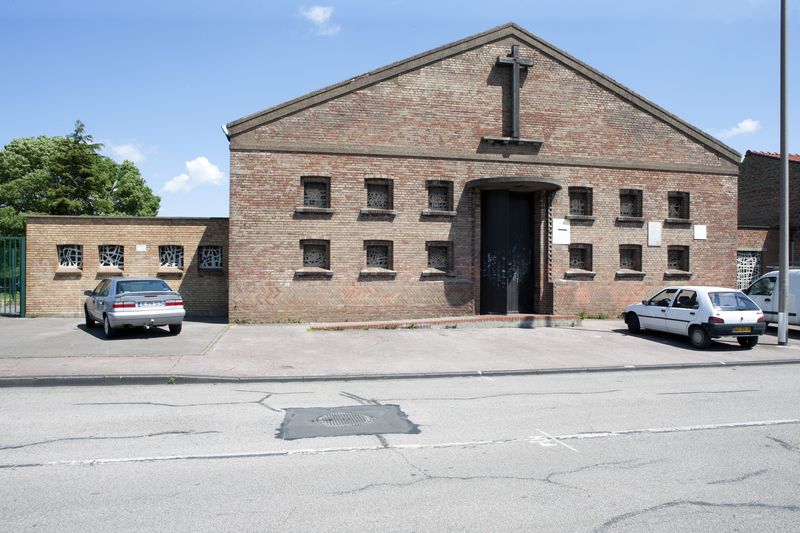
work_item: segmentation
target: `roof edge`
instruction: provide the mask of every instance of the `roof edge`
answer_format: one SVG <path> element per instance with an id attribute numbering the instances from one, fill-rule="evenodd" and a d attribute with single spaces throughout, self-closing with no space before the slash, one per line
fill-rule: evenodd
<path id="1" fill-rule="evenodd" d="M 668 124 L 714 152 L 739 165 L 743 155 L 726 144 L 626 87 L 617 81 L 531 33 L 514 23 L 510 22 L 505 24 L 390 64 L 277 105 L 232 121 L 226 125 L 230 139 L 260 126 L 352 92 L 427 65 L 507 37 L 515 37 L 569 68 L 596 82 L 622 99 Z"/>

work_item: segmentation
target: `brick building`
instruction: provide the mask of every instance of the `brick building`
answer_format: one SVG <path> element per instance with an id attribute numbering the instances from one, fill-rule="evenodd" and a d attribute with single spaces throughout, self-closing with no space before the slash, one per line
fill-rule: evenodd
<path id="1" fill-rule="evenodd" d="M 229 313 L 230 320 L 344 320 L 525 312 L 548 313 L 616 312 L 666 283 L 730 285 L 736 281 L 738 153 L 599 72 L 511 23 L 359 76 L 227 124 L 231 155 Z"/>
<path id="2" fill-rule="evenodd" d="M 94 289 L 102 279 L 114 276 L 157 276 L 165 280 L 172 288 L 181 292 L 188 316 L 219 316 L 227 314 L 228 300 L 226 260 L 228 256 L 228 220 L 224 218 L 107 217 L 69 216 L 28 216 L 26 220 L 27 261 L 26 284 L 28 316 L 82 316 L 84 299 L 83 291 Z"/>
<path id="3" fill-rule="evenodd" d="M 739 236 L 737 256 L 738 271 L 737 280 L 739 287 L 745 287 L 762 272 L 777 268 L 779 260 L 780 174 L 780 154 L 772 152 L 747 151 L 741 164 L 738 188 L 738 214 Z M 795 266 L 800 266 L 800 154 L 789 154 L 789 161 L 789 208 L 790 242 L 789 253 L 790 263 Z"/>

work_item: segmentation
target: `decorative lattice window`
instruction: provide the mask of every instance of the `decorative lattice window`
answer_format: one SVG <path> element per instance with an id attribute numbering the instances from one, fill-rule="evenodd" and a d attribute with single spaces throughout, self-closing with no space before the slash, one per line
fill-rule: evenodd
<path id="1" fill-rule="evenodd" d="M 679 219 L 690 219 L 690 197 L 688 192 L 681 192 L 673 191 L 668 193 L 668 218 Z"/>
<path id="2" fill-rule="evenodd" d="M 453 211 L 452 182 L 444 181 L 428 181 L 428 207 L 430 210 L 441 211 Z"/>
<path id="3" fill-rule="evenodd" d="M 429 268 L 445 271 L 450 271 L 451 267 L 451 261 L 452 243 L 435 242 L 427 243 L 428 261 L 427 263 Z"/>
<path id="4" fill-rule="evenodd" d="M 620 245 L 619 251 L 620 253 L 620 269 L 625 270 L 642 271 L 642 247 L 639 245 Z"/>
<path id="5" fill-rule="evenodd" d="M 383 209 L 388 210 L 393 208 L 392 188 L 392 184 L 390 180 L 382 179 L 366 179 L 367 199 L 367 208 L 374 209 Z"/>
<path id="6" fill-rule="evenodd" d="M 330 208 L 330 182 L 329 178 L 323 177 L 302 177 L 303 191 L 303 204 L 305 207 Z"/>
<path id="7" fill-rule="evenodd" d="M 569 244 L 569 265 L 570 269 L 575 269 L 591 271 L 592 267 L 592 244 Z"/>
<path id="8" fill-rule="evenodd" d="M 301 245 L 303 253 L 303 268 L 313 268 L 330 269 L 329 245 L 328 241 L 310 240 L 301 241 Z"/>
<path id="9" fill-rule="evenodd" d="M 668 246 L 668 260 L 667 265 L 668 269 L 672 270 L 689 271 L 689 248 L 686 246 Z"/>
<path id="10" fill-rule="evenodd" d="M 100 267 L 108 267 L 122 269 L 124 268 L 124 247 L 121 245 L 99 245 L 99 259 Z"/>
<path id="11" fill-rule="evenodd" d="M 392 247 L 391 243 L 384 241 L 369 241 L 365 243 L 366 253 L 366 268 L 379 268 L 391 270 L 392 268 Z"/>
<path id="12" fill-rule="evenodd" d="M 70 244 L 65 244 L 63 245 L 58 245 L 57 248 L 59 264 L 59 268 L 76 269 L 82 269 L 83 263 L 83 256 L 82 245 Z"/>
<path id="13" fill-rule="evenodd" d="M 627 217 L 643 217 L 642 202 L 642 190 L 637 190 L 625 189 L 620 191 L 620 216 Z"/>
<path id="14" fill-rule="evenodd" d="M 182 269 L 184 262 L 184 250 L 182 245 L 163 245 L 159 247 L 160 267 L 165 268 L 173 268 Z"/>
<path id="15" fill-rule="evenodd" d="M 217 245 L 204 245 L 198 247 L 198 270 L 221 270 L 223 267 L 223 262 L 222 247 Z"/>
<path id="16" fill-rule="evenodd" d="M 750 286 L 760 275 L 761 267 L 761 252 L 757 251 L 737 251 L 737 289 L 743 290 Z"/>
<path id="17" fill-rule="evenodd" d="M 591 189 L 586 187 L 569 187 L 569 214 L 576 216 L 588 216 L 592 215 L 592 198 Z"/>

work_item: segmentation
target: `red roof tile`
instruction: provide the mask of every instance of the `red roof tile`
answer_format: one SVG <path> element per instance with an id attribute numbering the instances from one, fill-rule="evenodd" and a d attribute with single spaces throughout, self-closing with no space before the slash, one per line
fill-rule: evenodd
<path id="1" fill-rule="evenodd" d="M 780 153 L 773 152 L 759 151 L 748 150 L 745 155 L 746 157 L 751 155 L 767 157 L 775 159 L 780 159 Z M 800 162 L 800 154 L 788 154 L 788 157 L 791 162 Z"/>

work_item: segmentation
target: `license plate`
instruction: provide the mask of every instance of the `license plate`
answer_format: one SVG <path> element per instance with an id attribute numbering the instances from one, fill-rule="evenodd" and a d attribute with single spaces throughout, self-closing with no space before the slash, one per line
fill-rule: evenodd
<path id="1" fill-rule="evenodd" d="M 734 327 L 733 330 L 734 333 L 747 333 L 751 332 L 751 327 Z"/>
<path id="2" fill-rule="evenodd" d="M 164 306 L 164 302 L 158 301 L 153 301 L 151 302 L 139 302 L 137 303 L 137 307 L 141 308 L 162 307 Z"/>

